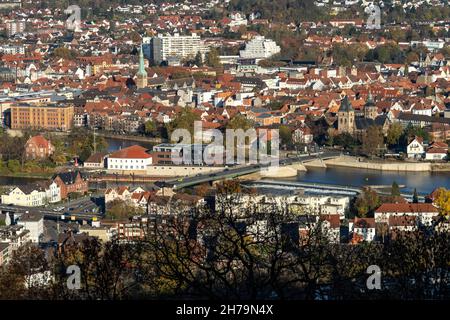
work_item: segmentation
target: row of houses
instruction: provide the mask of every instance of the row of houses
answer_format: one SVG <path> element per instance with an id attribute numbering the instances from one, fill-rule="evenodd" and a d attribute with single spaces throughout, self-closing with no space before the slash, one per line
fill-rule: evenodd
<path id="1" fill-rule="evenodd" d="M 444 160 L 448 158 L 449 150 L 448 144 L 444 142 L 438 142 L 440 141 L 433 142 L 429 145 L 425 145 L 423 137 L 412 137 L 407 147 L 407 154 L 409 158 L 430 160 L 431 161 L 435 161 Z"/>
<path id="2" fill-rule="evenodd" d="M 3 204 L 8 204 L 27 207 L 37 207 L 59 202 L 64 199 L 65 199 L 72 193 L 78 193 L 83 194 L 88 192 L 88 182 L 79 171 L 71 171 L 73 172 L 58 173 L 50 181 L 39 181 L 35 183 L 31 183 L 21 186 L 15 186 L 0 197 Z"/>

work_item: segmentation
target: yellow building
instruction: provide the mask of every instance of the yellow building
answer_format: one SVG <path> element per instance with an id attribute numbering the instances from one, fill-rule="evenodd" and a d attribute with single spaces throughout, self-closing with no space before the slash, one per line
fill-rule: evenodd
<path id="1" fill-rule="evenodd" d="M 74 105 L 30 105 L 24 104 L 22 105 L 11 106 L 11 118 L 10 123 L 11 129 L 25 129 L 29 128 L 51 130 L 68 130 L 72 128 L 74 113 Z"/>

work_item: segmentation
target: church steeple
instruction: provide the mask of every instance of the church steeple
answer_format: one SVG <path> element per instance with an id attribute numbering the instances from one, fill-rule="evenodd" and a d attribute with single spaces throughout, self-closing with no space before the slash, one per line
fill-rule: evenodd
<path id="1" fill-rule="evenodd" d="M 338 111 L 338 123 L 337 128 L 339 133 L 348 133 L 352 134 L 354 133 L 355 125 L 355 111 L 350 102 L 347 96 L 346 96 L 341 100 L 341 104 Z"/>
<path id="2" fill-rule="evenodd" d="M 366 106 L 373 105 L 374 105 L 373 98 L 371 91 L 369 89 L 368 98 L 366 104 Z"/>
<path id="3" fill-rule="evenodd" d="M 378 109 L 375 104 L 370 90 L 368 96 L 365 106 L 364 104 L 364 114 L 365 118 L 371 119 L 375 119 L 378 115 Z"/>
<path id="4" fill-rule="evenodd" d="M 139 66 L 137 74 L 136 73 L 137 80 L 136 82 L 137 88 L 143 88 L 147 87 L 147 81 L 148 81 L 147 77 L 147 73 L 145 69 L 144 59 L 142 43 L 140 48 L 139 55 Z"/>

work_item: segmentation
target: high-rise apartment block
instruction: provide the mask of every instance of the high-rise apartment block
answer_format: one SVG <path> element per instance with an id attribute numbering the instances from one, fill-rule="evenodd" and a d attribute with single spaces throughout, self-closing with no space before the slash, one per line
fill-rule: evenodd
<path id="1" fill-rule="evenodd" d="M 6 23 L 6 30 L 8 37 L 14 36 L 16 34 L 23 33 L 25 29 L 26 25 L 25 21 L 18 21 L 14 20 L 16 21 L 10 21 Z"/>
<path id="2" fill-rule="evenodd" d="M 193 58 L 199 52 L 204 56 L 209 50 L 207 46 L 206 47 L 201 39 L 197 34 L 194 33 L 190 35 L 182 35 L 178 34 L 170 35 L 164 35 L 160 34 L 152 39 L 153 45 L 153 59 L 155 63 L 161 63 L 162 61 L 166 61 L 171 57 L 176 57 L 181 59 L 186 58 Z"/>
<path id="3" fill-rule="evenodd" d="M 257 36 L 250 41 L 246 44 L 245 49 L 240 51 L 240 57 L 244 59 L 265 59 L 270 57 L 280 52 L 281 50 L 280 46 L 277 45 L 276 42 L 270 39 L 265 39 L 265 36 Z"/>

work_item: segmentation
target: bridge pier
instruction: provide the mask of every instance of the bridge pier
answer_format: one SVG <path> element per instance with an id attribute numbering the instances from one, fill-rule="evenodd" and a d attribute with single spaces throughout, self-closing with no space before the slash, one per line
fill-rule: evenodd
<path id="1" fill-rule="evenodd" d="M 301 164 L 292 164 L 294 165 L 275 167 L 270 167 L 266 169 L 262 169 L 260 173 L 262 177 L 269 178 L 282 178 L 295 177 L 298 175 L 298 171 L 306 171 L 306 168 Z"/>
<path id="2" fill-rule="evenodd" d="M 314 160 L 303 163 L 303 164 L 305 167 L 320 168 L 327 168 L 327 166 L 323 159 L 319 158 L 319 159 Z"/>

